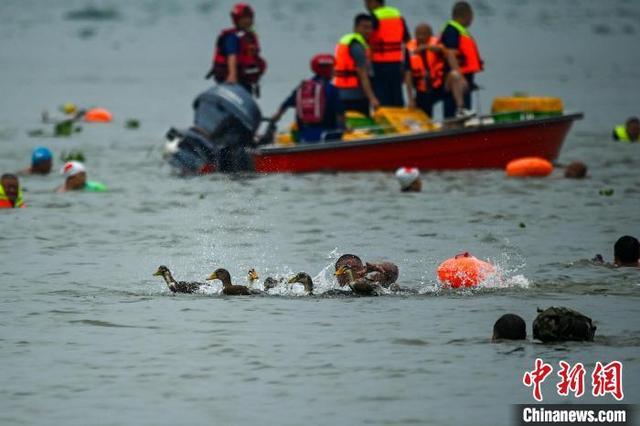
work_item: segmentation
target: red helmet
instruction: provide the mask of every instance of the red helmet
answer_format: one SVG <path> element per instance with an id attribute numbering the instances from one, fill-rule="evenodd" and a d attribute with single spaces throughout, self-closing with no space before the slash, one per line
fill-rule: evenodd
<path id="1" fill-rule="evenodd" d="M 232 7 L 231 16 L 235 23 L 240 17 L 246 16 L 254 18 L 254 12 L 252 8 L 249 4 L 245 3 L 238 3 Z"/>
<path id="2" fill-rule="evenodd" d="M 314 73 L 324 78 L 328 79 L 332 77 L 335 61 L 334 57 L 330 54 L 325 53 L 323 54 L 318 54 L 313 57 L 310 63 L 311 69 Z"/>

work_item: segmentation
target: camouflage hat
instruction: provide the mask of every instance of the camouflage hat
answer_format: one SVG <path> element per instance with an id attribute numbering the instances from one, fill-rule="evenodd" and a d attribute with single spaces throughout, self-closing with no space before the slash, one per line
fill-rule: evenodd
<path id="1" fill-rule="evenodd" d="M 564 307 L 551 307 L 544 310 L 538 309 L 539 314 L 533 322 L 533 337 L 543 342 L 580 341 L 592 341 L 597 327 L 592 322 L 590 318 L 574 310 Z"/>

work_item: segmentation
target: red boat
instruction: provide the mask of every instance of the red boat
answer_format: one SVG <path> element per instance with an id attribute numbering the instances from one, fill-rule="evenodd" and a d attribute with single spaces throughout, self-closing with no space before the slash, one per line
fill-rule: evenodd
<path id="1" fill-rule="evenodd" d="M 417 167 L 424 170 L 447 170 L 494 168 L 504 168 L 509 161 L 522 157 L 537 156 L 553 161 L 557 158 L 565 138 L 573 122 L 583 118 L 583 113 L 573 113 L 550 117 L 531 119 L 513 122 L 487 124 L 400 135 L 386 135 L 351 141 L 342 141 L 286 146 L 271 145 L 258 148 L 252 152 L 255 171 L 260 173 L 345 171 L 350 172 L 395 170 L 399 167 Z"/>

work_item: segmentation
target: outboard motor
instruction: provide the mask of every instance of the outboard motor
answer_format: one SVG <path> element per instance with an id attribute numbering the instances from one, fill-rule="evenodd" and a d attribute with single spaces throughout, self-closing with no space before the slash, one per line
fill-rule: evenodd
<path id="1" fill-rule="evenodd" d="M 185 131 L 170 129 L 166 136 L 168 141 L 165 150 L 169 157 L 169 163 L 180 170 L 182 174 L 200 174 L 214 171 L 231 172 L 254 170 L 251 158 L 246 148 L 255 144 L 254 135 L 260 124 L 261 113 L 254 99 L 242 86 L 235 84 L 219 84 L 200 94 L 193 102 L 195 114 L 193 127 Z"/>

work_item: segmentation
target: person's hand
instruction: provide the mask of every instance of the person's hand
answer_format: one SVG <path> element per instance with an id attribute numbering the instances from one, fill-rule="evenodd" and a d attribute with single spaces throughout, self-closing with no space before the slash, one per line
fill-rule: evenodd
<path id="1" fill-rule="evenodd" d="M 276 123 L 280 120 L 281 116 L 279 113 L 276 113 L 271 116 L 270 121 Z"/>
<path id="2" fill-rule="evenodd" d="M 375 97 L 373 97 L 370 101 L 371 106 L 374 111 L 381 107 L 379 100 Z"/>
<path id="3" fill-rule="evenodd" d="M 414 97 L 410 97 L 412 98 L 409 98 L 408 105 L 409 108 L 416 108 L 416 102 Z"/>
<path id="4" fill-rule="evenodd" d="M 225 81 L 226 83 L 233 84 L 237 84 L 237 78 L 234 76 L 229 75 Z"/>

